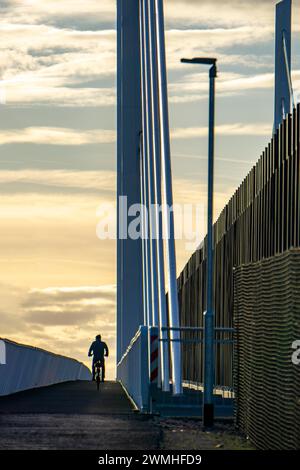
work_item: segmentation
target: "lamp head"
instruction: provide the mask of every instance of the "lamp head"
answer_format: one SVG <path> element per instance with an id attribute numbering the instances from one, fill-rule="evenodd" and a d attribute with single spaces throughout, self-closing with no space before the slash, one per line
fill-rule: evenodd
<path id="1" fill-rule="evenodd" d="M 196 58 L 189 59 L 183 58 L 181 60 L 182 63 L 199 64 L 208 65 L 212 65 L 212 66 L 216 65 L 217 58 L 200 58 L 196 57 Z"/>

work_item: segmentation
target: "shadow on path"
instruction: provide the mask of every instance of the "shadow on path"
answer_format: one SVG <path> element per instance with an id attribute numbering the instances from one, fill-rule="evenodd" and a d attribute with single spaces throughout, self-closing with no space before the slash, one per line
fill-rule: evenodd
<path id="1" fill-rule="evenodd" d="M 115 382 L 105 382 L 101 385 L 101 389 L 97 393 L 95 382 L 81 381 L 76 382 L 68 382 L 32 390 L 29 390 L 5 397 L 0 397 L 0 414 L 5 413 L 43 413 L 56 414 L 60 413 L 69 414 L 115 414 L 119 415 L 124 413 L 130 414 L 132 410 L 131 404 L 119 383 Z"/>
<path id="2" fill-rule="evenodd" d="M 159 448 L 160 434 L 159 426 L 155 425 L 153 420 L 133 412 L 133 407 L 119 384 L 114 382 L 105 382 L 98 393 L 94 382 L 70 382 L 49 387 L 22 392 L 8 397 L 0 397 L 0 449 L 81 449 L 110 450 L 155 449 Z"/>

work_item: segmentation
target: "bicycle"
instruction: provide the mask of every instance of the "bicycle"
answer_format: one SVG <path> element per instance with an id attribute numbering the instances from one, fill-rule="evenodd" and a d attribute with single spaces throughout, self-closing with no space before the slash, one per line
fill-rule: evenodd
<path id="1" fill-rule="evenodd" d="M 102 382 L 104 381 L 103 376 L 103 364 L 101 361 L 97 361 L 94 366 L 95 372 L 95 379 L 97 387 L 98 392 L 100 388 L 100 382 Z"/>

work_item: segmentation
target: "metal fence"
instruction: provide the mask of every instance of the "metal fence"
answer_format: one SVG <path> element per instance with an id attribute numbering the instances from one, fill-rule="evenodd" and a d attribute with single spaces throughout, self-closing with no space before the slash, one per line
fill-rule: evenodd
<path id="1" fill-rule="evenodd" d="M 203 364 L 201 360 L 202 355 L 204 327 L 182 327 L 178 328 L 161 328 L 168 333 L 166 339 L 159 339 L 169 345 L 175 341 L 179 342 L 181 347 L 181 355 L 182 381 L 183 387 L 201 391 L 203 390 Z M 215 349 L 214 354 L 221 358 L 215 371 L 214 392 L 218 395 L 229 398 L 233 398 L 234 394 L 233 385 L 233 354 L 234 332 L 234 328 L 215 328 Z M 171 339 L 170 331 L 175 329 L 179 332 L 178 339 Z M 230 378 L 225 385 L 225 376 Z"/>
<path id="2" fill-rule="evenodd" d="M 245 265 L 235 269 L 234 280 L 235 301 L 234 306 L 234 321 L 236 329 L 235 356 L 235 379 L 236 401 L 235 413 L 237 426 L 255 445 L 258 449 L 300 449 L 300 403 L 299 399 L 300 383 L 300 361 L 293 361 L 293 343 L 300 340 L 300 250 L 296 249 L 260 262 Z"/>
<path id="3" fill-rule="evenodd" d="M 0 361 L 0 396 L 6 395 L 33 388 L 41 387 L 68 381 L 85 380 L 91 380 L 91 372 L 84 364 L 74 359 L 52 353 L 45 350 L 16 343 L 6 339 L 0 339 L 1 346 L 0 349 L 1 356 Z"/>
<path id="4" fill-rule="evenodd" d="M 234 299 L 233 290 L 233 270 L 235 266 L 258 261 L 283 252 L 292 247 L 300 247 L 300 188 L 299 141 L 300 109 L 299 104 L 292 114 L 287 116 L 256 164 L 251 170 L 223 210 L 214 226 L 215 268 L 214 288 L 215 292 L 215 315 L 217 327 L 232 328 Z M 206 309 L 206 252 L 207 240 L 205 239 L 201 246 L 191 257 L 178 279 L 178 289 L 181 326 L 203 327 L 203 313 Z M 229 367 L 223 368 L 222 361 L 229 365 L 232 361 L 231 350 L 226 351 L 225 357 L 220 349 L 216 354 L 217 383 L 228 387 L 231 382 L 231 372 Z M 186 373 L 192 381 L 194 371 L 203 363 L 201 350 L 186 367 Z"/>
<path id="5" fill-rule="evenodd" d="M 154 412 L 176 416 L 182 415 L 201 416 L 202 412 L 203 372 L 202 365 L 199 369 L 197 359 L 201 352 L 203 345 L 203 329 L 183 327 L 175 328 L 164 327 L 160 329 L 156 327 L 141 326 L 132 340 L 127 350 L 117 365 L 117 378 L 137 408 L 144 413 Z M 161 373 L 159 356 L 163 348 L 166 356 L 171 362 L 171 346 L 173 342 L 179 343 L 181 352 L 181 363 L 183 394 L 173 396 L 171 381 L 169 392 L 161 390 Z M 218 416 L 233 416 L 232 400 L 233 396 L 233 370 L 232 363 L 222 365 L 222 370 L 227 372 L 231 376 L 230 386 L 225 387 L 222 383 L 216 381 L 215 392 L 217 412 Z M 229 356 L 228 351 L 233 349 L 234 329 L 216 329 L 215 338 L 215 353 L 219 352 L 224 359 Z M 170 332 L 175 329 L 178 334 L 174 336 Z M 197 364 L 193 371 L 189 367 Z M 164 348 L 159 347 L 164 344 Z M 234 354 L 230 354 L 231 359 Z"/>
<path id="6" fill-rule="evenodd" d="M 117 365 L 117 379 L 122 385 L 138 409 L 143 412 L 149 411 L 149 376 L 148 335 L 148 327 L 144 326 L 140 326 L 140 327 L 130 344 L 128 348 Z"/>
<path id="7" fill-rule="evenodd" d="M 173 395 L 173 388 L 171 382 L 169 391 L 162 391 L 160 385 L 160 372 L 156 380 L 152 380 L 152 374 L 149 374 L 151 378 L 149 382 L 149 411 L 166 416 L 178 417 L 180 416 L 201 417 L 203 405 L 203 368 L 199 360 L 203 346 L 203 328 L 183 327 L 162 327 L 160 333 L 157 327 L 149 330 L 157 330 L 158 343 L 166 347 L 170 358 L 171 345 L 175 342 L 180 346 L 181 358 L 182 394 L 178 395 Z M 215 413 L 217 417 L 223 418 L 228 417 L 233 417 L 233 364 L 227 364 L 230 369 L 231 385 L 227 387 L 215 381 L 214 394 Z M 228 348 L 232 351 L 234 339 L 233 337 L 234 329 L 217 329 L 215 333 L 215 353 L 221 350 L 221 354 L 225 359 Z M 152 341 L 149 354 L 149 358 L 155 358 L 155 351 L 161 351 L 162 348 L 156 348 Z M 170 333 L 177 331 L 175 337 Z M 223 369 L 226 370 L 225 363 Z M 233 357 L 233 353 L 229 356 Z"/>

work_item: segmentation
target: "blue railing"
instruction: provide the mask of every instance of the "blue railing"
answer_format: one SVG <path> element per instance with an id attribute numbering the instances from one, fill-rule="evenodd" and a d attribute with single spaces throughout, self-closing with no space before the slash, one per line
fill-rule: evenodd
<path id="1" fill-rule="evenodd" d="M 204 332 L 202 327 L 179 327 L 175 329 L 179 332 L 178 339 L 173 339 L 170 334 L 171 327 L 165 327 L 160 330 L 154 327 L 139 326 L 140 327 L 117 366 L 117 378 L 139 411 L 148 413 L 155 412 L 165 414 L 169 413 L 179 416 L 197 416 L 202 414 L 203 394 L 203 336 Z M 234 330 L 230 328 L 219 328 L 215 328 L 215 355 L 222 359 L 217 362 L 218 368 L 215 375 L 214 398 L 217 416 L 222 417 L 232 416 L 234 395 L 233 386 L 233 365 L 223 360 L 233 348 L 234 340 Z M 174 394 L 171 377 L 169 377 L 170 391 L 162 391 L 161 384 L 160 352 L 162 343 L 169 352 L 172 340 L 180 344 L 182 363 L 181 361 L 182 387 L 183 393 L 180 395 Z M 221 382 L 217 381 L 218 377 L 221 377 Z"/>

